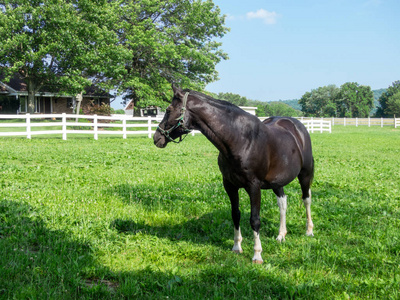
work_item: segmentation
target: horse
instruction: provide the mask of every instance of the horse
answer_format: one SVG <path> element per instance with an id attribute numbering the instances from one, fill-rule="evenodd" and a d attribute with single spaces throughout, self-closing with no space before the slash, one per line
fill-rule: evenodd
<path id="1" fill-rule="evenodd" d="M 286 117 L 271 117 L 262 122 L 255 116 L 226 101 L 214 99 L 202 93 L 190 90 L 183 90 L 172 85 L 174 95 L 171 103 L 168 108 L 153 137 L 154 143 L 158 148 L 165 148 L 169 142 L 179 143 L 191 130 L 198 130 L 219 150 L 218 163 L 222 175 L 224 188 L 229 197 L 231 204 L 231 213 L 234 226 L 234 244 L 232 250 L 237 253 L 242 253 L 242 236 L 240 228 L 239 189 L 243 187 L 249 196 L 251 205 L 250 223 L 254 237 L 254 255 L 251 261 L 261 264 L 263 260 L 261 255 L 262 249 L 260 238 L 260 213 L 261 189 L 272 189 L 277 198 L 277 202 L 280 212 L 280 222 L 279 233 L 276 239 L 280 242 L 284 241 L 287 233 L 286 224 L 287 197 L 284 192 L 284 187 L 298 177 L 302 192 L 302 198 L 306 212 L 306 236 L 313 236 L 313 224 L 311 216 L 311 192 L 310 188 L 314 175 L 314 162 L 310 136 L 304 125 L 297 119 Z"/>

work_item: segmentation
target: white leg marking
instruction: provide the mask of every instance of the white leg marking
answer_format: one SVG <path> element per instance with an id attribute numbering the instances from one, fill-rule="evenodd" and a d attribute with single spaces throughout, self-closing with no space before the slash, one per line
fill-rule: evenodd
<path id="1" fill-rule="evenodd" d="M 263 262 L 263 260 L 261 256 L 262 249 L 261 242 L 259 237 L 259 233 L 253 231 L 254 235 L 254 255 L 253 260 L 252 258 L 253 263 L 262 264 Z"/>
<path id="2" fill-rule="evenodd" d="M 238 230 L 237 231 L 235 227 L 234 230 L 234 245 L 232 249 L 233 252 L 238 253 L 243 253 L 243 251 L 241 247 L 242 237 L 240 229 L 240 226 Z"/>
<path id="3" fill-rule="evenodd" d="M 307 225 L 306 235 L 309 236 L 314 236 L 313 232 L 313 228 L 314 226 L 311 217 L 311 191 L 309 191 L 309 197 L 304 199 L 303 202 L 306 209 Z"/>
<path id="4" fill-rule="evenodd" d="M 287 233 L 286 224 L 286 219 L 287 201 L 287 197 L 286 195 L 282 197 L 277 197 L 277 203 L 279 207 L 280 211 L 280 223 L 279 234 L 276 240 L 279 242 L 285 241 L 285 237 Z"/>

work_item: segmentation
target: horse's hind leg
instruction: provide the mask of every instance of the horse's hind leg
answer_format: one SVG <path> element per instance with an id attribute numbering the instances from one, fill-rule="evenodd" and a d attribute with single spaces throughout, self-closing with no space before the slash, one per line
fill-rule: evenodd
<path id="1" fill-rule="evenodd" d="M 314 226 L 311 217 L 311 190 L 310 189 L 308 193 L 308 197 L 303 196 L 303 202 L 306 209 L 307 225 L 306 235 L 309 236 L 314 236 L 313 232 L 313 228 Z"/>
<path id="2" fill-rule="evenodd" d="M 241 214 L 239 208 L 239 203 L 238 188 L 229 182 L 225 180 L 224 181 L 224 187 L 230 199 L 231 204 L 231 208 L 232 218 L 234 225 L 234 245 L 232 249 L 233 252 L 238 253 L 242 253 L 243 251 L 241 246 L 242 238 L 241 232 L 240 229 L 240 218 Z"/>
<path id="3" fill-rule="evenodd" d="M 287 199 L 287 197 L 284 192 L 283 188 L 278 188 L 280 189 L 275 189 L 273 190 L 277 197 L 277 203 L 280 210 L 280 225 L 278 237 L 275 239 L 279 242 L 285 241 L 285 237 L 287 233 L 286 222 Z"/>
<path id="4" fill-rule="evenodd" d="M 311 216 L 311 192 L 310 188 L 311 182 L 313 176 L 312 171 L 309 175 L 305 175 L 301 173 L 298 177 L 301 186 L 302 192 L 302 198 L 306 211 L 307 222 L 306 227 L 306 235 L 309 236 L 314 236 L 313 231 L 313 227 L 314 227 Z"/>

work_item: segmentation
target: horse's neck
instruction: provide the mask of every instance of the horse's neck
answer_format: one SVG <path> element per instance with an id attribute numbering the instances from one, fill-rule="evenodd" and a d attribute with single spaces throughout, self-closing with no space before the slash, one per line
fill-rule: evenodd
<path id="1" fill-rule="evenodd" d="M 240 113 L 233 108 L 229 108 L 223 107 L 223 105 L 217 102 L 204 102 L 204 101 L 195 105 L 192 109 L 192 124 L 194 128 L 202 132 L 214 145 L 221 152 L 226 155 L 231 155 L 233 146 L 235 142 L 234 138 L 238 136 L 237 132 L 239 132 L 241 128 L 234 128 L 241 125 L 237 122 L 233 121 Z M 245 139 L 245 136 L 240 138 Z"/>

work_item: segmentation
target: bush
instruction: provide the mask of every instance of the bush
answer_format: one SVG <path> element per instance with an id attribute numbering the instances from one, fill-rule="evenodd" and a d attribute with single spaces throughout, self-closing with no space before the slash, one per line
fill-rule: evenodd
<path id="1" fill-rule="evenodd" d="M 111 109 L 110 105 L 103 103 L 101 103 L 101 105 L 96 104 L 95 105 L 93 100 L 90 101 L 92 102 L 88 105 L 82 108 L 84 114 L 90 115 L 94 115 L 94 114 L 98 115 L 109 116 L 111 115 Z"/>

